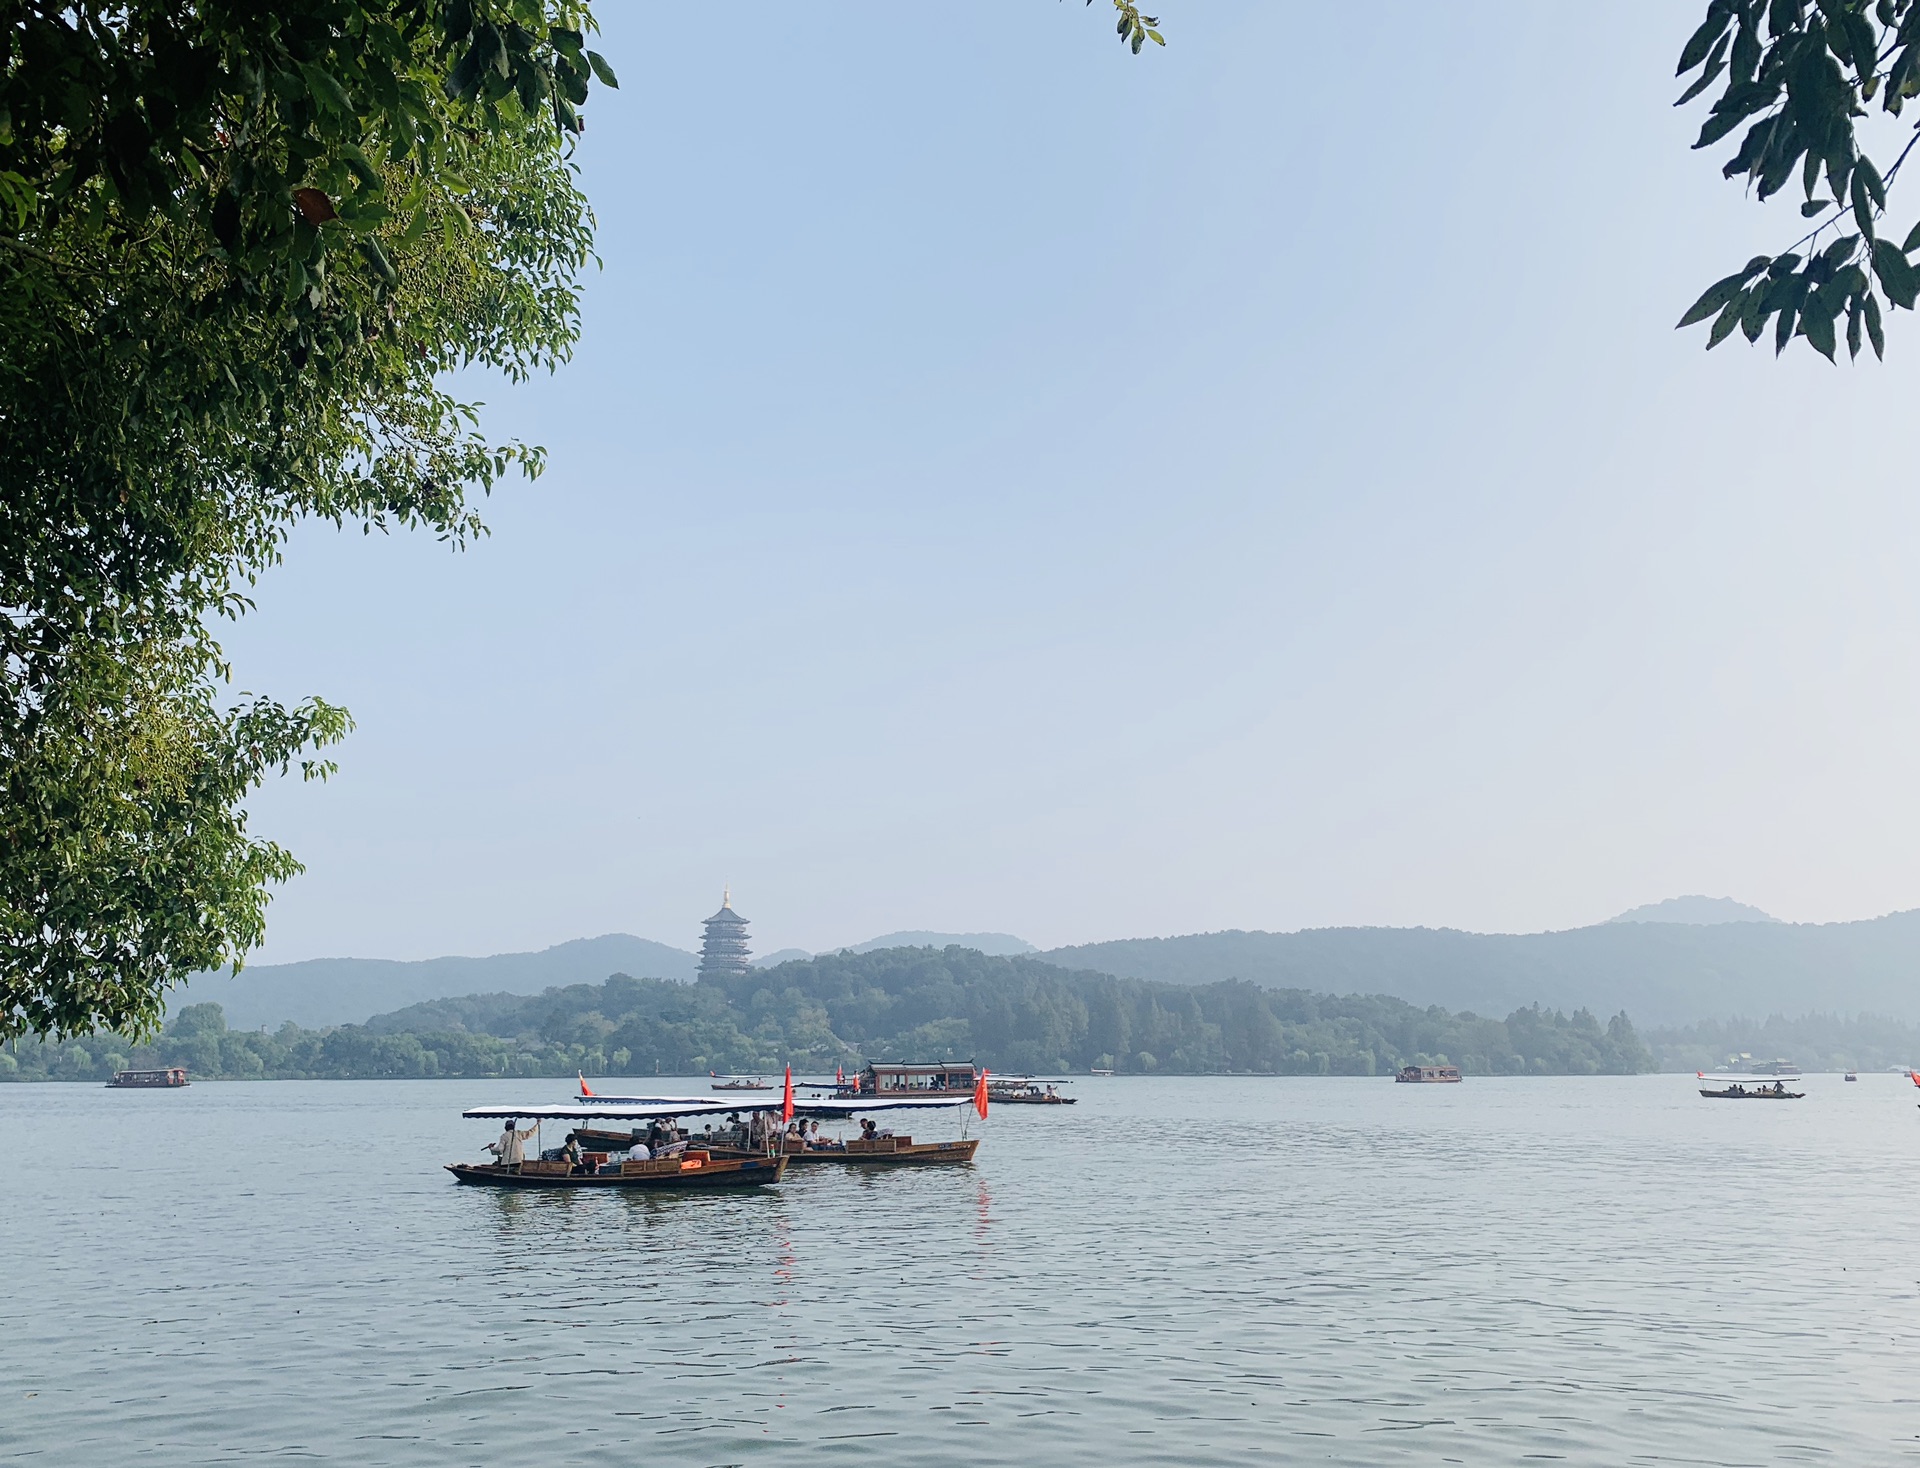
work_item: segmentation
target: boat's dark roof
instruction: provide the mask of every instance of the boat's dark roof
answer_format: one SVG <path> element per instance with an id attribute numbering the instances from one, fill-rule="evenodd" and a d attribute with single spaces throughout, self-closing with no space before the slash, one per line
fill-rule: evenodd
<path id="1" fill-rule="evenodd" d="M 896 1062 L 874 1061 L 867 1066 L 869 1070 L 914 1073 L 940 1073 L 957 1070 L 971 1070 L 975 1068 L 971 1061 L 917 1062 Z"/>

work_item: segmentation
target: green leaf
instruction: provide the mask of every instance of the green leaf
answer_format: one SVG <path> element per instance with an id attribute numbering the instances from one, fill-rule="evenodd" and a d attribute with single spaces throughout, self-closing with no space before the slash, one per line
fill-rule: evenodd
<path id="1" fill-rule="evenodd" d="M 1710 87 L 1726 67 L 1724 52 L 1728 38 L 1723 37 L 1716 47 L 1700 76 L 1677 98 L 1673 105 L 1677 107 L 1685 105 Z"/>
<path id="2" fill-rule="evenodd" d="M 1690 37 L 1683 49 L 1675 72 L 1676 76 L 1683 75 L 1706 59 L 1717 41 L 1724 45 L 1732 17 L 1730 10 L 1722 10 L 1717 13 L 1711 7 L 1707 18 Z"/>
<path id="3" fill-rule="evenodd" d="M 1734 329 L 1740 323 L 1744 302 L 1744 291 L 1729 301 L 1711 328 L 1706 347 L 1708 351 L 1720 344 Z"/>
<path id="4" fill-rule="evenodd" d="M 1870 159 L 1863 155 L 1856 161 L 1856 179 L 1864 179 L 1866 188 L 1874 203 L 1878 208 L 1885 209 L 1886 197 L 1884 184 L 1878 171 Z"/>
<path id="5" fill-rule="evenodd" d="M 1749 277 L 1751 272 L 1727 276 L 1716 282 L 1705 291 L 1678 321 L 1675 329 L 1683 329 L 1718 313 L 1729 301 L 1733 300 Z"/>
<path id="6" fill-rule="evenodd" d="M 1869 240 L 1874 239 L 1871 198 L 1863 175 L 1857 168 L 1853 175 L 1851 186 L 1851 196 L 1853 213 L 1862 236 Z"/>
<path id="7" fill-rule="evenodd" d="M 1881 314 L 1877 298 L 1870 294 L 1865 297 L 1865 321 L 1868 338 L 1874 349 L 1877 359 L 1884 360 L 1884 341 Z"/>
<path id="8" fill-rule="evenodd" d="M 1877 240 L 1873 244 L 1872 261 L 1874 272 L 1891 302 L 1905 309 L 1913 309 L 1920 289 L 1920 277 L 1902 252 L 1888 240 Z"/>
<path id="9" fill-rule="evenodd" d="M 1797 308 L 1788 306 L 1781 309 L 1775 323 L 1775 334 L 1774 341 L 1776 356 L 1780 356 L 1796 334 L 1800 334 L 1796 329 L 1799 314 Z"/>
<path id="10" fill-rule="evenodd" d="M 1800 213 L 1803 218 L 1810 218 L 1832 207 L 1830 201 L 1824 200 L 1812 200 L 1801 204 Z"/>
<path id="11" fill-rule="evenodd" d="M 613 70 L 605 58 L 597 52 L 589 50 L 586 54 L 587 60 L 595 75 L 603 84 L 612 89 L 618 89 L 619 84 Z"/>
<path id="12" fill-rule="evenodd" d="M 399 278 L 398 271 L 377 239 L 372 237 L 368 237 L 359 241 L 359 248 L 368 261 L 385 282 L 390 285 L 398 284 Z"/>
<path id="13" fill-rule="evenodd" d="M 1920 248 L 1920 222 L 1917 222 L 1902 243 L 1901 248 L 1904 253 L 1912 253 L 1916 248 Z M 1915 10 L 1915 14 L 1920 16 L 1920 10 Z"/>
<path id="14" fill-rule="evenodd" d="M 1850 359 L 1857 359 L 1862 343 L 1861 339 L 1862 327 L 1863 305 L 1859 298 L 1855 298 L 1849 310 L 1846 340 Z"/>
<path id="15" fill-rule="evenodd" d="M 353 102 L 336 78 L 323 68 L 301 61 L 298 66 L 307 83 L 309 93 L 326 109 L 343 118 L 351 118 L 357 115 Z"/>

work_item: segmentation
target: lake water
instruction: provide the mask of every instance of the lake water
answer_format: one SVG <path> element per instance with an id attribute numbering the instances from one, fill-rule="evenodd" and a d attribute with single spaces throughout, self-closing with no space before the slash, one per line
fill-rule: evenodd
<path id="1" fill-rule="evenodd" d="M 0 1132 L 16 1160 L 0 1190 L 7 1301 L 0 1337 L 0 1462 L 205 1465 L 282 1458 L 358 1465 L 1318 1463 L 1871 1464 L 1920 1460 L 1920 1094 L 1901 1076 L 1809 1077 L 1803 1103 L 1749 1106 L 1697 1099 L 1690 1077 L 1502 1079 L 1414 1088 L 1376 1079 L 1081 1079 L 1076 1108 L 997 1108 L 973 1167 L 877 1175 L 808 1170 L 773 1190 L 741 1196 L 506 1195 L 456 1186 L 438 1164 L 476 1156 L 493 1128 L 457 1118 L 464 1104 L 565 1099 L 565 1081 L 203 1084 L 171 1095 L 49 1085 L 0 1085 Z"/>

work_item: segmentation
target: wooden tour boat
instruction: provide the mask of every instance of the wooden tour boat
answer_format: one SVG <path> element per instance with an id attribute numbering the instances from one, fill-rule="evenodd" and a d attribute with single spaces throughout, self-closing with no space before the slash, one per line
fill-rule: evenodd
<path id="1" fill-rule="evenodd" d="M 536 1141 L 536 1156 L 517 1162 L 463 1163 L 444 1165 L 461 1184 L 510 1188 L 702 1191 L 763 1186 L 780 1181 L 788 1160 L 781 1155 L 755 1154 L 725 1156 L 687 1146 L 667 1156 L 638 1161 L 583 1146 L 580 1161 L 540 1154 Z M 502 1121 L 513 1127 L 521 1121 L 602 1119 L 676 1121 L 692 1114 L 726 1113 L 726 1104 L 702 1101 L 643 1105 L 476 1107 L 463 1112 L 465 1118 Z M 631 1140 L 614 1134 L 621 1152 L 631 1146 Z"/>
<path id="2" fill-rule="evenodd" d="M 947 1061 L 935 1063 L 870 1063 L 859 1075 L 841 1085 L 837 1094 L 841 1096 L 925 1098 L 930 1095 L 972 1095 L 981 1074 L 972 1063 Z"/>
<path id="3" fill-rule="evenodd" d="M 736 1092 L 740 1091 L 761 1092 L 775 1089 L 773 1084 L 757 1076 L 750 1080 L 743 1077 L 730 1077 L 723 1080 L 714 1073 L 710 1072 L 711 1091 Z"/>
<path id="4" fill-rule="evenodd" d="M 882 1136 L 873 1138 L 850 1138 L 842 1142 L 808 1146 L 791 1137 L 783 1138 L 783 1157 L 787 1162 L 798 1165 L 833 1164 L 866 1167 L 897 1167 L 964 1164 L 972 1162 L 979 1145 L 978 1137 L 938 1142 L 914 1142 L 910 1136 Z"/>
<path id="5" fill-rule="evenodd" d="M 1805 1092 L 1787 1090 L 1788 1080 L 1798 1081 L 1798 1076 L 1769 1076 L 1771 1084 L 1755 1076 L 1743 1078 L 1726 1078 L 1725 1084 L 1718 1088 L 1700 1087 L 1699 1094 L 1707 1099 L 1750 1099 L 1776 1101 L 1804 1099 Z M 1708 1077 L 1697 1071 L 1697 1079 L 1705 1081 Z"/>
<path id="6" fill-rule="evenodd" d="M 1458 1083 L 1463 1079 L 1460 1070 L 1454 1066 L 1432 1066 L 1409 1065 L 1402 1068 L 1395 1077 L 1397 1083 Z"/>
<path id="7" fill-rule="evenodd" d="M 838 1163 L 866 1168 L 964 1164 L 973 1161 L 980 1141 L 963 1135 L 957 1140 L 931 1142 L 869 1130 L 874 1134 L 809 1144 L 779 1129 L 789 1099 L 722 1102 L 703 1097 L 596 1095 L 583 1082 L 581 1102 L 571 1107 L 525 1109 L 510 1114 L 578 1121 L 569 1136 L 586 1152 L 617 1151 L 649 1139 L 646 1128 L 624 1132 L 595 1123 L 626 1118 L 706 1120 L 704 1130 L 675 1133 L 687 1147 L 707 1152 L 715 1161 L 750 1159 L 774 1154 L 795 1165 Z M 816 1096 L 792 1102 L 790 1115 L 801 1119 L 846 1121 L 888 1111 L 958 1111 L 970 1106 L 982 1108 L 992 1097 L 984 1073 L 964 1092 L 917 1086 L 879 1095 L 853 1093 L 851 1087 L 831 1097 Z M 968 1074 L 949 1067 L 911 1067 L 918 1074 L 940 1073 L 943 1078 Z M 507 1116 L 505 1108 L 492 1108 L 488 1115 Z M 757 1123 L 745 1119 L 757 1114 L 767 1119 Z"/>
<path id="8" fill-rule="evenodd" d="M 162 1069 L 134 1070 L 120 1070 L 105 1084 L 109 1088 L 162 1089 L 187 1087 L 190 1083 L 187 1070 L 182 1066 Z"/>

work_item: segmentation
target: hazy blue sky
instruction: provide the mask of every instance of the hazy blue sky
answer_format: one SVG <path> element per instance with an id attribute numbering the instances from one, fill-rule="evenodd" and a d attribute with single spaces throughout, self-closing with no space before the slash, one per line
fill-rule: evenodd
<path id="1" fill-rule="evenodd" d="M 276 901 L 265 959 L 497 952 L 618 929 L 690 946 L 729 879 L 762 949 L 837 945 L 901 927 L 1010 930 L 1041 944 L 1234 927 L 1418 924 L 1513 930 L 1579 925 L 1681 891 L 1731 895 L 1793 920 L 1837 920 L 1920 904 L 1917 319 L 1900 312 L 1886 367 L 1722 347 L 1670 326 L 1706 281 L 1797 232 L 1787 209 L 1751 206 L 1690 143 L 1700 114 L 1673 111 L 1673 62 L 1701 4 L 1350 6 L 1162 0 L 1168 50 L 1127 56 L 1104 6 L 1023 4 L 602 7 L 621 92 L 596 92 L 582 165 L 602 230 L 576 363 L 524 390 L 477 383 L 491 426 L 550 446 L 550 473 L 491 500 L 492 538 L 459 557 L 427 540 L 302 532 L 232 647 L 241 686 L 343 700 L 359 720 L 334 784 L 267 791 L 255 822 L 310 863 Z"/>

